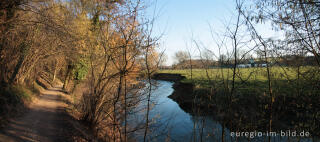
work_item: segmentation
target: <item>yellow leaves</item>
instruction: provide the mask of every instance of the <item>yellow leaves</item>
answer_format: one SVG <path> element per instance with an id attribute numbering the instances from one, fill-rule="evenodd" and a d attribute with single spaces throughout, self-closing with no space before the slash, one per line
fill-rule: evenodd
<path id="1" fill-rule="evenodd" d="M 78 15 L 76 19 L 74 21 L 73 19 L 72 27 L 77 34 L 83 37 L 87 37 L 91 35 L 90 29 L 89 31 L 91 25 L 90 21 L 87 17 L 85 13 L 81 13 L 83 14 Z"/>
<path id="2" fill-rule="evenodd" d="M 273 98 L 271 99 L 273 104 L 275 101 L 275 97 L 271 97 Z"/>
<path id="3" fill-rule="evenodd" d="M 88 51 L 87 47 L 86 42 L 85 40 L 81 40 L 77 42 L 77 47 L 75 48 L 77 48 L 79 53 L 82 54 L 86 54 L 87 50 Z"/>

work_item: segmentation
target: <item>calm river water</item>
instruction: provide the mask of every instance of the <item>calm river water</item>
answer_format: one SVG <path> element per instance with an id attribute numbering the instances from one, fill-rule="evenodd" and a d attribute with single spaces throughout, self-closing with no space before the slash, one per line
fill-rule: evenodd
<path id="1" fill-rule="evenodd" d="M 212 119 L 208 116 L 194 116 L 188 113 L 181 109 L 179 105 L 174 101 L 168 97 L 173 93 L 172 82 L 164 81 L 156 81 L 155 84 L 156 84 L 152 92 L 152 109 L 150 113 L 150 119 L 152 119 L 150 130 L 148 133 L 148 141 L 176 141 L 180 142 L 199 141 L 213 141 L 213 142 L 222 140 L 222 125 L 218 122 Z M 146 108 L 146 101 L 142 101 L 140 105 L 137 109 L 139 109 L 138 113 L 132 113 L 129 121 L 130 121 L 137 125 L 131 127 L 137 127 L 141 126 L 141 129 L 131 133 L 131 137 L 139 141 L 143 141 L 144 130 L 143 126 L 145 122 L 145 112 L 142 108 Z M 268 140 L 264 137 L 258 137 L 251 139 L 242 137 L 236 139 L 230 136 L 230 131 L 225 128 L 224 131 L 224 141 L 263 141 Z M 272 137 L 272 141 L 282 141 L 284 142 L 293 140 L 288 140 L 288 137 Z M 313 140 L 305 139 L 300 141 L 310 142 Z"/>

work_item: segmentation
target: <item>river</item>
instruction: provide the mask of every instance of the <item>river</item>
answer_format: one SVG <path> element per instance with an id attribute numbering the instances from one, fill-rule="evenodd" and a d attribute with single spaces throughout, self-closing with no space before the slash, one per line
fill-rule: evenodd
<path id="1" fill-rule="evenodd" d="M 148 131 L 148 141 L 176 141 L 180 142 L 199 141 L 222 141 L 222 135 L 224 134 L 224 141 L 263 141 L 268 139 L 265 137 L 256 137 L 252 139 L 243 137 L 239 138 L 231 137 L 231 133 L 226 127 L 223 134 L 222 131 L 222 125 L 218 122 L 214 120 L 209 116 L 194 116 L 186 112 L 174 101 L 168 97 L 173 93 L 172 82 L 164 81 L 156 81 L 154 89 L 152 90 L 152 94 L 151 98 L 152 102 L 152 107 L 149 118 L 153 120 L 150 125 L 150 131 Z M 137 127 L 142 126 L 138 130 L 133 132 L 130 136 L 135 139 L 139 141 L 143 141 L 144 130 L 143 126 L 145 122 L 145 111 L 141 108 L 146 108 L 146 101 L 142 101 L 139 107 L 139 113 L 132 113 L 129 122 L 134 123 L 136 125 L 131 127 Z M 288 137 L 284 137 L 276 136 L 277 137 L 272 137 L 272 141 L 289 141 Z M 300 141 L 311 142 L 312 140 L 310 139 L 304 139 Z"/>

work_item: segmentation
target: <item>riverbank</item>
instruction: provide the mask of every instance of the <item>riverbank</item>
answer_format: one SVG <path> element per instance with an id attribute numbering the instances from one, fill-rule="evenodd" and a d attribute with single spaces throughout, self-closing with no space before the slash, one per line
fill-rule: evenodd
<path id="1" fill-rule="evenodd" d="M 190 82 L 185 81 L 186 77 L 180 74 L 160 73 L 156 73 L 152 78 L 156 80 L 161 80 L 174 82 L 173 86 L 172 86 L 174 90 L 172 94 L 168 96 L 170 98 L 179 104 L 179 106 L 187 112 L 192 114 L 194 113 L 194 109 L 196 106 L 198 110 L 200 107 L 200 110 L 196 112 L 199 114 L 207 114 L 213 112 L 208 109 L 212 109 L 212 105 L 209 105 L 208 100 L 210 101 L 211 100 L 210 95 L 210 90 L 203 88 L 197 88 L 195 84 Z"/>
<path id="2" fill-rule="evenodd" d="M 181 74 L 165 73 L 156 73 L 152 75 L 152 79 L 157 80 L 170 81 L 174 82 L 178 82 L 184 79 L 186 79 L 186 77 L 181 75 Z"/>
<path id="3" fill-rule="evenodd" d="M 217 87 L 213 88 L 205 85 L 201 86 L 198 82 L 202 80 L 196 80 L 192 81 L 187 76 L 187 79 L 176 81 L 173 86 L 174 90 L 173 94 L 168 97 L 172 99 L 178 103 L 183 110 L 193 115 L 203 115 L 212 117 L 232 131 L 249 130 L 253 130 L 268 131 L 270 119 L 270 112 L 269 105 L 271 99 L 267 91 L 262 91 L 264 90 L 261 86 L 265 85 L 264 81 L 259 84 L 259 82 L 254 83 L 250 82 L 242 85 L 241 82 L 236 82 L 236 90 L 232 96 L 230 96 L 230 92 L 226 91 L 217 81 L 208 82 Z M 311 93 L 289 94 L 287 90 L 292 86 L 282 88 L 278 88 L 286 84 L 280 81 L 276 84 L 280 86 L 274 88 L 274 96 L 272 110 L 272 129 L 276 131 L 292 129 L 297 130 L 307 130 L 315 136 L 319 136 L 320 128 L 320 115 L 317 114 L 320 110 L 320 104 L 319 106 L 320 97 L 317 93 L 317 91 L 305 90 Z M 290 91 L 296 91 L 291 89 Z"/>

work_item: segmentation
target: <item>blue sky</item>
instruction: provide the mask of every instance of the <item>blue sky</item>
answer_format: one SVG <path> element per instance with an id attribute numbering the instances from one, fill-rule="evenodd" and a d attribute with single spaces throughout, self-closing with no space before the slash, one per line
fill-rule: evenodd
<path id="1" fill-rule="evenodd" d="M 202 42 L 206 46 L 210 47 L 215 46 L 211 37 L 209 23 L 216 32 L 223 32 L 225 29 L 225 24 L 231 19 L 235 19 L 234 12 L 236 12 L 235 7 L 235 0 L 158 0 L 156 6 L 154 4 L 149 10 L 151 14 L 154 9 L 159 13 L 159 17 L 156 19 L 155 28 L 156 33 L 164 33 L 164 34 L 160 42 L 160 49 L 166 49 L 165 53 L 168 57 L 167 64 L 170 65 L 174 62 L 173 56 L 175 52 L 182 50 L 187 51 L 186 44 L 190 45 L 192 37 Z M 271 35 L 275 33 L 270 29 L 272 28 L 258 27 L 262 29 L 264 34 Z M 194 57 L 196 58 L 198 54 L 198 50 L 194 48 L 189 48 Z"/>

